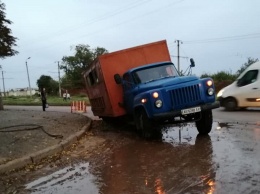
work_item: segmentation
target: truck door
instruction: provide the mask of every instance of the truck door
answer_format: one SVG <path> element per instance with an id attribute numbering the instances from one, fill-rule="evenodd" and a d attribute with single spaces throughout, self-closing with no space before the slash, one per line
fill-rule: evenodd
<path id="1" fill-rule="evenodd" d="M 259 106 L 260 104 L 260 102 L 258 101 L 260 97 L 260 77 L 258 68 L 253 70 L 248 70 L 250 71 L 246 72 L 244 76 L 238 80 L 237 84 L 239 92 L 238 91 L 239 106 L 245 107 L 252 106 L 250 107 Z"/>
<path id="2" fill-rule="evenodd" d="M 124 101 L 123 103 L 127 113 L 130 114 L 132 113 L 133 109 L 133 103 L 134 95 L 133 93 L 134 83 L 130 75 L 130 74 L 127 73 L 123 75 L 123 101 Z"/>

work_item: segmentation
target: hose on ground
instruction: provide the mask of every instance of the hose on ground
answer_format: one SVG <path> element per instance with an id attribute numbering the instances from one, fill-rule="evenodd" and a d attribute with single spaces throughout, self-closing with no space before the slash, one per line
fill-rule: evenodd
<path id="1" fill-rule="evenodd" d="M 63 138 L 63 136 L 61 135 L 54 135 L 49 133 L 45 130 L 43 126 L 35 124 L 22 124 L 20 125 L 16 125 L 4 127 L 0 128 L 0 132 L 11 132 L 24 131 L 28 131 L 41 129 L 44 133 L 51 137 L 58 138 Z M 16 129 L 12 129 L 10 128 L 14 128 L 17 127 L 24 127 L 26 128 Z M 7 129 L 9 130 L 6 130 Z"/>

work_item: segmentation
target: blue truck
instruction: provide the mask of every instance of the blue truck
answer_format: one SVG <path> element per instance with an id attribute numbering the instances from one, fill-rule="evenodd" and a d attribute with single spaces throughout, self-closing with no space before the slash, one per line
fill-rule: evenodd
<path id="1" fill-rule="evenodd" d="M 211 131 L 213 119 L 212 116 L 212 109 L 220 107 L 215 98 L 215 89 L 213 80 L 209 78 L 200 79 L 195 76 L 181 76 L 174 65 L 171 61 L 166 41 L 164 40 L 118 51 L 102 55 L 95 59 L 93 62 L 83 74 L 86 84 L 86 89 L 94 115 L 103 118 L 104 120 L 127 118 L 135 123 L 136 128 L 144 138 L 151 137 L 162 125 L 170 123 L 172 124 L 190 122 L 195 122 L 197 129 L 200 134 L 207 134 Z M 195 65 L 192 59 L 190 67 Z"/>

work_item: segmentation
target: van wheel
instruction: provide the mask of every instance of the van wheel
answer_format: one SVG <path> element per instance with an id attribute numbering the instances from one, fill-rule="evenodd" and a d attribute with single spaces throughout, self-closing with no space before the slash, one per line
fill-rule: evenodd
<path id="1" fill-rule="evenodd" d="M 227 98 L 224 103 L 224 106 L 227 111 L 235 111 L 237 108 L 237 103 L 236 99 L 232 98 Z"/>
<path id="2" fill-rule="evenodd" d="M 138 131 L 143 138 L 147 138 L 147 139 L 152 137 L 153 133 L 153 127 L 152 123 L 153 123 L 148 117 L 145 111 L 146 110 L 140 109 L 142 110 L 137 110 L 137 112 L 135 116 L 135 121 L 136 127 Z"/>
<path id="3" fill-rule="evenodd" d="M 212 110 L 209 110 L 201 112 L 201 119 L 197 121 L 196 122 L 196 126 L 199 133 L 200 134 L 206 134 L 210 133 L 212 126 L 213 121 L 212 114 Z"/>

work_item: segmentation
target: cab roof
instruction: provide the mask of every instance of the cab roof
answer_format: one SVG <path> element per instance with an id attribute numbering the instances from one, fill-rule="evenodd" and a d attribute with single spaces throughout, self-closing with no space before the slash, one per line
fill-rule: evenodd
<path id="1" fill-rule="evenodd" d="M 161 62 L 148 64 L 141 66 L 133 68 L 127 71 L 128 72 L 133 72 L 140 69 L 145 69 L 155 66 L 160 65 L 164 65 L 168 64 L 175 65 L 170 61 L 163 61 L 165 62 Z"/>

